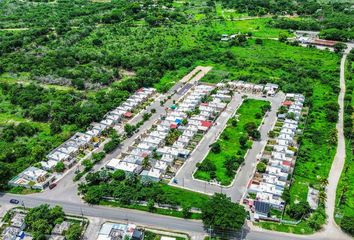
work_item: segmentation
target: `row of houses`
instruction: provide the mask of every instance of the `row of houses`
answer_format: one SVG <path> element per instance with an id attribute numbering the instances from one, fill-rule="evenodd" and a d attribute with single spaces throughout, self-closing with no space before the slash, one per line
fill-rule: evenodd
<path id="1" fill-rule="evenodd" d="M 270 209 L 283 210 L 285 203 L 281 197 L 285 188 L 289 185 L 291 173 L 292 173 L 295 165 L 297 147 L 296 140 L 296 136 L 298 132 L 298 125 L 301 112 L 305 100 L 303 95 L 299 94 L 287 94 L 283 106 L 288 107 L 288 115 L 291 113 L 294 105 L 299 111 L 299 115 L 296 119 L 292 118 L 278 119 L 283 125 L 277 129 L 277 137 L 269 142 L 261 158 L 261 162 L 267 165 L 264 172 L 256 172 L 248 187 L 248 193 L 249 197 L 246 201 L 255 213 L 255 219 L 264 217 L 264 218 L 268 217 Z"/>
<path id="2" fill-rule="evenodd" d="M 191 150 L 187 148 L 195 135 L 199 132 L 205 133 L 212 125 L 216 115 L 222 111 L 226 106 L 225 100 L 230 100 L 231 96 L 226 94 L 229 93 L 223 89 L 211 94 L 215 87 L 207 85 L 197 85 L 191 91 L 179 104 L 174 104 L 163 119 L 156 122 L 152 129 L 143 134 L 135 141 L 135 145 L 129 148 L 128 152 L 122 154 L 117 158 L 110 161 L 106 166 L 109 170 L 115 170 L 119 169 L 129 173 L 133 172 L 141 175 L 143 179 L 158 181 L 163 178 L 168 169 L 173 166 L 176 160 L 183 161 L 188 158 Z M 176 141 L 172 144 L 166 146 L 166 140 L 173 131 L 178 131 L 179 135 Z M 145 158 L 149 158 L 150 166 L 148 169 L 143 169 L 143 162 Z M 211 96 L 211 100 L 207 103 L 204 98 Z M 190 114 L 197 109 L 197 114 Z"/>
<path id="3" fill-rule="evenodd" d="M 258 94 L 262 94 L 266 96 L 274 96 L 277 92 L 279 90 L 279 86 L 276 84 L 269 83 L 265 84 L 257 84 L 241 81 L 228 81 L 230 82 L 222 83 L 218 83 L 216 87 L 226 89 L 231 89 L 245 93 Z"/>
<path id="4" fill-rule="evenodd" d="M 54 181 L 54 176 L 48 172 L 54 170 L 55 166 L 60 162 L 64 163 L 65 167 L 68 169 L 77 163 L 77 156 L 81 153 L 85 153 L 85 151 L 89 151 L 98 146 L 100 142 L 104 139 L 103 136 L 108 129 L 119 126 L 124 121 L 122 119 L 131 118 L 133 114 L 133 110 L 146 101 L 155 93 L 155 89 L 151 88 L 142 88 L 138 90 L 117 108 L 107 113 L 101 122 L 97 123 L 92 123 L 85 133 L 78 132 L 62 144 L 53 150 L 46 156 L 46 161 L 40 161 L 41 169 L 34 167 L 30 167 L 8 182 L 10 186 L 21 186 L 29 188 L 42 189 L 48 187 L 51 182 Z"/>
<path id="5" fill-rule="evenodd" d="M 26 213 L 20 212 L 16 210 L 11 210 L 10 215 L 11 213 L 11 218 L 8 223 L 3 223 L 7 225 L 3 230 L 1 234 L 1 239 L 4 240 L 32 240 L 33 238 L 30 233 L 28 233 L 26 228 L 27 226 L 25 222 Z M 51 234 L 50 235 L 49 234 L 47 239 L 52 240 L 65 240 L 64 234 L 68 230 L 71 225 L 71 222 L 67 221 L 63 221 L 63 222 L 56 224 L 52 230 Z"/>

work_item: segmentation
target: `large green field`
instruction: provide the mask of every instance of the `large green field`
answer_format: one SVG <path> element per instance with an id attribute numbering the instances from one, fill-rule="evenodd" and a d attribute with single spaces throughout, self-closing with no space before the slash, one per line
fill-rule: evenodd
<path id="1" fill-rule="evenodd" d="M 228 174 L 227 167 L 224 163 L 233 156 L 237 158 L 241 158 L 245 157 L 245 154 L 253 142 L 249 140 L 247 144 L 243 148 L 240 143 L 240 138 L 246 134 L 245 125 L 252 122 L 259 126 L 262 120 L 263 116 L 262 107 L 269 105 L 269 102 L 259 100 L 249 99 L 245 99 L 237 111 L 236 116 L 237 121 L 237 125 L 235 127 L 232 123 L 233 118 L 229 120 L 226 127 L 223 131 L 220 137 L 217 141 L 221 147 L 221 151 L 217 153 L 210 151 L 206 157 L 206 161 L 210 160 L 216 167 L 216 180 L 223 185 L 229 185 L 232 181 L 236 172 L 232 174 Z M 212 178 L 209 172 L 198 169 L 194 175 L 195 178 L 207 181 L 210 181 Z M 237 170 L 240 165 L 243 161 L 235 162 L 236 165 L 235 170 Z M 257 115 L 262 117 L 256 117 Z"/>

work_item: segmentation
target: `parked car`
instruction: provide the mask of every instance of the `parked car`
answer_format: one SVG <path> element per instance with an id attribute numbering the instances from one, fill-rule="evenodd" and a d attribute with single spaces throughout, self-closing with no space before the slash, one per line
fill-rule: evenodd
<path id="1" fill-rule="evenodd" d="M 50 185 L 49 184 L 49 189 L 52 189 L 56 187 L 57 185 L 58 184 L 54 183 Z"/>
<path id="2" fill-rule="evenodd" d="M 19 200 L 15 199 L 10 199 L 10 203 L 15 204 L 19 204 Z"/>

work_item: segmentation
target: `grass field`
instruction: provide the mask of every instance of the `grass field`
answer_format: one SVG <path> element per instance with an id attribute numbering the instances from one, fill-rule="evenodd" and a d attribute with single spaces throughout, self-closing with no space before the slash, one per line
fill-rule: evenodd
<path id="1" fill-rule="evenodd" d="M 199 193 L 179 188 L 170 186 L 165 184 L 161 184 L 162 189 L 164 193 L 172 198 L 176 201 L 180 207 L 187 206 L 199 209 L 204 205 L 202 204 L 209 199 L 210 196 Z M 104 201 L 100 201 L 100 205 L 108 205 L 116 207 L 120 207 L 139 210 L 144 211 L 149 211 L 148 207 L 146 206 L 135 204 L 125 205 L 118 203 L 120 202 L 103 200 Z M 156 208 L 153 212 L 158 214 L 183 218 L 183 213 L 180 211 L 172 209 L 168 209 Z M 192 213 L 190 217 L 192 219 L 201 219 L 201 213 Z"/>
<path id="2" fill-rule="evenodd" d="M 246 148 L 242 148 L 239 142 L 240 137 L 244 135 L 246 132 L 244 128 L 245 124 L 252 122 L 256 123 L 257 126 L 259 126 L 263 118 L 256 118 L 256 114 L 262 114 L 262 107 L 269 104 L 269 102 L 259 100 L 249 99 L 245 99 L 238 111 L 237 110 L 238 122 L 236 127 L 232 125 L 230 119 L 221 136 L 228 136 L 228 138 L 226 139 L 222 137 L 217 140 L 221 146 L 221 152 L 217 153 L 209 152 L 206 158 L 212 161 L 216 166 L 216 180 L 220 182 L 223 185 L 228 185 L 233 181 L 234 176 L 228 176 L 226 167 L 224 166 L 227 159 L 232 156 L 236 156 L 243 157 L 248 149 Z M 209 172 L 201 171 L 200 169 L 195 173 L 194 177 L 201 180 L 210 181 L 211 177 Z M 249 146 L 253 143 L 250 140 L 247 145 Z"/>
<path id="3" fill-rule="evenodd" d="M 313 229 L 308 226 L 305 222 L 301 222 L 297 225 L 280 224 L 276 223 L 268 222 L 260 222 L 256 224 L 256 225 L 269 230 L 282 232 L 298 234 L 310 234 L 314 233 Z"/>

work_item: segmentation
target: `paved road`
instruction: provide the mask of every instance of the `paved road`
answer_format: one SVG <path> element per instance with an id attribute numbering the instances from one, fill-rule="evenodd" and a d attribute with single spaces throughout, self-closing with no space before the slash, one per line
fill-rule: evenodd
<path id="1" fill-rule="evenodd" d="M 210 143 L 216 141 L 226 125 L 228 120 L 238 108 L 241 104 L 242 99 L 240 94 L 235 93 L 231 101 L 228 105 L 226 110 L 221 114 L 217 121 L 217 125 L 212 127 L 204 137 L 189 158 L 176 175 L 177 184 L 171 181 L 170 185 L 181 187 L 195 191 L 209 194 L 213 194 L 217 192 L 221 192 L 225 193 L 232 198 L 232 200 L 236 202 L 240 201 L 247 188 L 248 183 L 253 175 L 256 165 L 258 155 L 266 145 L 268 137 L 268 133 L 274 125 L 276 118 L 276 113 L 285 97 L 284 93 L 279 93 L 274 97 L 263 98 L 257 95 L 253 95 L 249 94 L 248 97 L 254 99 L 267 100 L 271 102 L 272 109 L 271 110 L 264 119 L 264 124 L 260 125 L 261 141 L 254 141 L 252 147 L 245 158 L 245 164 L 241 167 L 232 184 L 228 187 L 222 187 L 218 185 L 208 183 L 204 181 L 197 180 L 192 177 L 197 163 L 203 161 L 208 153 Z"/>
<path id="2" fill-rule="evenodd" d="M 114 208 L 99 206 L 89 206 L 88 204 L 80 203 L 69 203 L 65 201 L 40 199 L 31 195 L 20 195 L 6 194 L 0 196 L 0 205 L 8 207 L 9 199 L 15 198 L 23 202 L 25 207 L 30 208 L 46 203 L 52 206 L 61 205 L 66 213 L 74 215 L 80 215 L 82 214 L 90 219 L 93 218 L 99 218 L 112 221 L 125 222 L 129 222 L 146 227 L 169 230 L 191 234 L 192 239 L 202 239 L 207 233 L 204 229 L 201 221 L 193 220 L 189 220 L 165 216 L 128 209 Z M 305 239 L 309 240 L 313 239 L 320 240 L 326 240 L 339 239 L 321 235 L 315 235 L 303 236 L 274 232 L 253 227 L 251 229 L 247 227 L 243 233 L 243 239 L 256 240 L 290 240 L 298 240 Z M 102 222 L 100 221 L 94 221 L 88 231 L 94 232 Z"/>
<path id="3" fill-rule="evenodd" d="M 345 64 L 347 55 L 350 51 L 354 45 L 349 45 L 344 54 L 341 60 L 340 73 L 340 91 L 338 99 L 339 109 L 339 116 L 338 121 L 336 126 L 338 137 L 337 149 L 328 178 L 327 194 L 326 209 L 326 213 L 328 217 L 328 221 L 324 228 L 325 230 L 323 234 L 330 236 L 337 239 L 349 239 L 349 236 L 342 232 L 340 228 L 336 223 L 334 219 L 334 215 L 336 200 L 336 191 L 337 187 L 345 162 L 346 151 L 345 146 L 345 139 L 343 131 L 344 104 L 345 88 Z"/>

